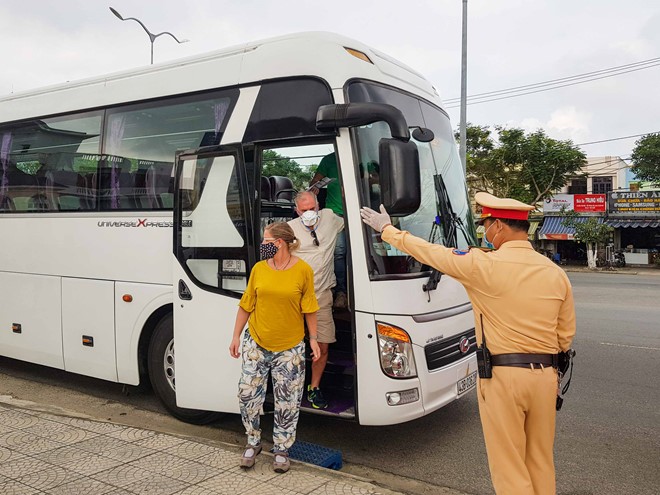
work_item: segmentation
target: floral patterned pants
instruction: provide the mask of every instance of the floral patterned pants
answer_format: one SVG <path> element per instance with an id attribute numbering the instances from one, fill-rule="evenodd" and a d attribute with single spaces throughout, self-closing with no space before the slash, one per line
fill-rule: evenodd
<path id="1" fill-rule="evenodd" d="M 274 413 L 273 441 L 275 452 L 287 452 L 295 441 L 297 424 L 299 416 L 301 400 L 304 392 L 305 362 L 305 345 L 304 340 L 291 349 L 278 352 L 269 351 L 259 346 L 250 335 L 249 331 L 245 331 L 242 346 L 242 373 L 239 382 L 239 398 L 241 418 L 248 437 L 248 444 L 255 446 L 261 442 L 260 418 L 259 414 L 265 400 L 268 375 L 272 374 L 275 412 Z"/>

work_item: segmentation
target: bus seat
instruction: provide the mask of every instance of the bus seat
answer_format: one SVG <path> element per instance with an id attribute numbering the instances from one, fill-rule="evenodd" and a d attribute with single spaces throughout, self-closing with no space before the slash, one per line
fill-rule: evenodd
<path id="1" fill-rule="evenodd" d="M 270 181 L 268 177 L 261 176 L 261 200 L 264 201 L 272 201 L 271 186 Z"/>
<path id="2" fill-rule="evenodd" d="M 28 201 L 28 211 L 50 211 L 51 207 L 50 203 L 45 195 L 41 193 L 37 193 L 30 197 Z"/>
<path id="3" fill-rule="evenodd" d="M 84 209 L 91 210 L 95 209 L 96 205 L 96 199 L 97 189 L 96 182 L 97 174 L 94 172 L 90 172 L 86 173 L 78 173 L 78 181 L 79 193 L 81 198 L 81 202 Z"/>
<path id="4" fill-rule="evenodd" d="M 173 183 L 171 179 L 172 164 L 168 162 L 157 162 L 146 171 L 145 183 L 149 204 L 149 208 L 158 209 L 167 208 L 171 207 L 168 200 L 173 196 Z"/>
<path id="5" fill-rule="evenodd" d="M 69 170 L 52 170 L 45 173 L 46 186 L 45 191 L 50 204 L 50 210 L 76 210 L 80 208 L 80 195 L 78 189 L 78 185 L 79 177 L 77 173 Z"/>
<path id="6" fill-rule="evenodd" d="M 12 199 L 8 196 L 0 196 L 0 211 L 15 211 L 15 205 Z"/>
<path id="7" fill-rule="evenodd" d="M 292 202 L 297 191 L 293 188 L 293 183 L 290 178 L 282 176 L 271 176 L 269 179 L 271 187 L 271 192 L 273 201 L 286 202 Z"/>
<path id="8" fill-rule="evenodd" d="M 45 190 L 46 196 L 50 205 L 50 209 L 58 209 L 58 198 L 59 196 L 56 191 L 57 187 L 55 182 L 54 171 L 47 171 L 45 174 Z M 29 204 L 29 208 L 32 209 L 36 203 L 31 200 Z"/>
<path id="9" fill-rule="evenodd" d="M 157 209 L 161 207 L 161 203 L 159 200 L 159 196 L 157 190 L 157 181 L 156 172 L 153 166 L 151 166 L 146 170 L 145 177 L 145 183 L 147 202 L 147 208 L 153 209 Z"/>

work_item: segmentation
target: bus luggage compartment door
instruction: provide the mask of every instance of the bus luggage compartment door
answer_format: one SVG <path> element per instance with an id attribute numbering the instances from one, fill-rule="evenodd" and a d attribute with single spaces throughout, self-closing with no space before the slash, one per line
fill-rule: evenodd
<path id="1" fill-rule="evenodd" d="M 61 321 L 61 277 L 0 272 L 0 279 L 0 349 L 0 353 L 4 356 L 61 369 L 63 369 Z"/>
<path id="2" fill-rule="evenodd" d="M 65 370 L 110 381 L 117 381 L 117 371 L 115 354 L 114 282 L 110 281 L 69 278 L 62 278 L 62 329 Z"/>

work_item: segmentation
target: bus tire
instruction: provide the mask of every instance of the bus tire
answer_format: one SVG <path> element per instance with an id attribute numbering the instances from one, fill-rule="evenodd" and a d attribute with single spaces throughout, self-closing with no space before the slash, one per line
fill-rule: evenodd
<path id="1" fill-rule="evenodd" d="M 193 409 L 181 408 L 176 405 L 175 386 L 175 375 L 173 327 L 173 317 L 171 313 L 166 315 L 158 322 L 150 339 L 147 356 L 149 377 L 154 391 L 167 411 L 180 420 L 188 423 L 200 425 L 211 423 L 218 420 L 222 415 L 220 413 Z"/>

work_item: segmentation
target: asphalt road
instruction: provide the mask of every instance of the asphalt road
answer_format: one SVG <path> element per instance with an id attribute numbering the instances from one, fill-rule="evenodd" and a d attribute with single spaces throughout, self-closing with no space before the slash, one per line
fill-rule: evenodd
<path id="1" fill-rule="evenodd" d="M 571 388 L 557 420 L 556 461 L 559 495 L 624 494 L 656 494 L 660 485 L 660 371 L 660 276 L 607 274 L 569 273 L 574 289 L 579 330 L 574 345 L 578 353 Z M 396 483 L 399 490 L 409 487 L 410 493 L 436 493 L 435 486 L 449 487 L 468 494 L 492 494 L 478 415 L 475 392 L 471 392 L 464 398 L 427 417 L 405 424 L 386 427 L 366 427 L 313 415 L 302 415 L 299 427 L 299 438 L 342 450 L 348 471 L 373 477 L 383 476 L 383 483 Z M 244 442 L 239 417 L 228 416 L 211 428 L 189 427 L 159 415 L 162 409 L 151 393 L 132 390 L 127 397 L 119 385 L 0 358 L 0 394 L 11 394 L 23 399 L 69 407 L 91 415 L 137 424 L 158 422 L 160 427 L 240 444 Z M 268 416 L 262 425 L 266 432 L 272 428 Z"/>

